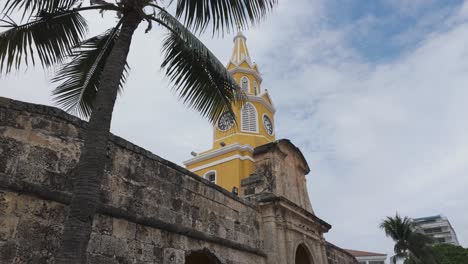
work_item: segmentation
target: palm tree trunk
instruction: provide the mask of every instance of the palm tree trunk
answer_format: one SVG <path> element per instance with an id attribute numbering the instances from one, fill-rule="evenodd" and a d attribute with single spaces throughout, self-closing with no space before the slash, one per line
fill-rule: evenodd
<path id="1" fill-rule="evenodd" d="M 99 202 L 99 198 L 106 160 L 106 153 L 113 110 L 118 90 L 120 77 L 123 73 L 133 34 L 141 21 L 139 14 L 135 12 L 124 15 L 121 31 L 118 38 L 105 65 L 102 75 L 99 89 L 84 139 L 84 143 L 77 168 L 77 174 L 74 184 L 74 191 L 71 203 L 69 206 L 69 213 L 64 225 L 64 230 L 56 261 L 57 264 L 82 264 L 86 262 L 86 252 L 92 228 L 92 224 L 95 212 Z"/>

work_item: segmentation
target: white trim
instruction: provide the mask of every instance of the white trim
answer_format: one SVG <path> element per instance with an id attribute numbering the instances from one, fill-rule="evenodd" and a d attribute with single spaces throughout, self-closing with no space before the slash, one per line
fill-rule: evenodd
<path id="1" fill-rule="evenodd" d="M 250 93 L 250 81 L 248 77 L 244 75 L 244 77 L 243 75 L 240 79 L 240 82 L 241 90 L 243 90 L 243 81 L 246 80 L 247 80 L 247 87 L 245 93 L 246 91 L 246 94 Z"/>
<path id="2" fill-rule="evenodd" d="M 249 160 L 253 162 L 255 162 L 255 161 L 252 157 L 248 156 L 242 156 L 238 154 L 231 156 L 212 162 L 189 170 L 192 172 L 194 172 L 207 168 L 220 164 L 236 159 L 245 160 Z"/>
<path id="3" fill-rule="evenodd" d="M 241 60 L 240 53 L 241 55 L 240 46 L 240 41 L 237 41 L 238 46 L 237 49 L 237 60 L 238 62 Z"/>
<path id="4" fill-rule="evenodd" d="M 212 173 L 215 175 L 215 182 L 213 183 L 217 184 L 217 171 L 215 170 L 211 170 L 207 172 L 203 175 L 203 178 L 211 182 L 207 176 Z"/>
<path id="5" fill-rule="evenodd" d="M 215 157 L 221 155 L 237 150 L 244 151 L 248 151 L 253 154 L 254 149 L 249 145 L 242 145 L 239 143 L 235 143 L 210 152 L 202 154 L 193 158 L 183 162 L 185 166 L 191 165 L 198 162 Z"/>
<path id="6" fill-rule="evenodd" d="M 261 97 L 268 102 L 275 110 L 276 108 L 273 101 L 272 100 L 270 95 L 269 94 L 267 89 L 265 89 L 263 93 L 259 96 L 263 96 Z M 268 97 L 269 100 L 268 100 L 262 97 L 264 96 Z"/>
<path id="7" fill-rule="evenodd" d="M 241 124 L 241 132 L 254 133 L 259 133 L 259 119 L 258 112 L 256 108 L 252 103 L 248 102 L 246 102 L 242 107 L 240 114 Z M 255 131 L 252 131 L 243 129 L 244 121 L 244 117 L 243 119 L 244 114 L 245 113 L 243 113 L 246 106 L 247 106 L 250 105 L 253 109 L 254 111 Z M 249 116 L 248 116 L 249 118 L 251 117 Z"/>
<path id="8" fill-rule="evenodd" d="M 268 135 L 273 136 L 275 135 L 275 130 L 276 126 L 273 122 L 272 118 L 270 118 L 270 116 L 265 113 L 262 116 L 262 121 L 261 119 L 264 128 Z M 267 117 L 270 121 L 273 129 L 272 134 L 269 134 L 266 127 L 264 123 L 264 116 L 268 116 Z"/>
<path id="9" fill-rule="evenodd" d="M 263 104 L 267 109 L 273 113 L 277 112 L 276 111 L 276 108 L 262 97 L 265 93 L 255 96 L 251 95 L 247 95 L 247 97 L 248 101 L 259 102 Z"/>
<path id="10" fill-rule="evenodd" d="M 260 76 L 258 72 L 252 69 L 244 68 L 239 67 L 238 65 L 232 62 L 231 62 L 235 67 L 228 72 L 232 74 L 237 73 L 251 74 L 261 83 L 263 80 L 261 76 Z M 256 65 L 254 64 L 253 66 L 249 65 L 250 66 L 253 68 Z M 243 61 L 240 63 L 241 64 Z"/>
<path id="11" fill-rule="evenodd" d="M 218 141 L 234 136 L 240 135 L 247 136 L 261 137 L 266 139 L 267 140 L 269 141 L 272 140 L 262 135 L 249 133 L 237 133 L 227 136 L 217 139 L 214 140 L 215 142 Z"/>

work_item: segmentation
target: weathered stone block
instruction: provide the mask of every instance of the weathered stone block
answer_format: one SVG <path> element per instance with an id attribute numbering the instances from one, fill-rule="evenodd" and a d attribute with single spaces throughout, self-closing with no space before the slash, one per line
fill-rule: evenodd
<path id="1" fill-rule="evenodd" d="M 0 191 L 0 215 L 5 215 L 12 214 L 16 208 L 16 202 L 19 196 L 15 193 L 11 192 Z"/>
<path id="2" fill-rule="evenodd" d="M 13 263 L 14 258 L 16 257 L 17 251 L 17 246 L 15 242 L 13 241 L 9 241 L 3 242 L 5 241 L 0 241 L 0 259 L 2 262 L 3 263 Z"/>
<path id="3" fill-rule="evenodd" d="M 133 239 L 135 238 L 136 226 L 135 224 L 122 219 L 118 219 L 114 218 L 112 222 L 112 235 L 117 238 L 124 239 Z"/>
<path id="4" fill-rule="evenodd" d="M 165 248 L 163 252 L 163 264 L 183 264 L 185 261 L 185 256 L 184 251 L 172 248 Z"/>

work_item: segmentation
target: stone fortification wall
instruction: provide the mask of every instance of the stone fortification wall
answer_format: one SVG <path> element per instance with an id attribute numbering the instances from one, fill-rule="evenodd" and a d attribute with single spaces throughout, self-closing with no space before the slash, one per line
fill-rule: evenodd
<path id="1" fill-rule="evenodd" d="M 329 264 L 358 264 L 358 262 L 356 258 L 348 252 L 338 247 L 331 243 L 327 242 L 326 244 L 326 248 L 328 261 Z"/>
<path id="2" fill-rule="evenodd" d="M 184 257 L 191 252 L 208 248 L 222 263 L 266 263 L 262 250 L 260 217 L 254 206 L 195 175 L 186 170 L 116 136 L 112 136 L 109 146 L 101 204 L 94 222 L 92 237 L 88 249 L 88 263 L 185 263 Z M 0 98 L 0 259 L 2 263 L 51 263 L 59 241 L 73 184 L 74 169 L 77 164 L 86 123 L 55 108 L 26 103 Z"/>

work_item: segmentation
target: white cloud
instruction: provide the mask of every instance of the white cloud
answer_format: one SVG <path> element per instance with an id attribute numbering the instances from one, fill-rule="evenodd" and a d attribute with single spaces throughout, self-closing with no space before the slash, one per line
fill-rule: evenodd
<path id="1" fill-rule="evenodd" d="M 468 24 L 461 24 L 446 32 L 430 35 L 417 49 L 389 64 L 364 67 L 361 62 L 332 70 L 327 66 L 317 64 L 305 65 L 291 77 L 302 84 L 295 84 L 301 87 L 295 95 L 284 96 L 281 92 L 279 105 L 291 112 L 310 111 L 315 114 L 309 116 L 291 115 L 279 118 L 288 129 L 282 129 L 283 135 L 291 136 L 301 146 L 314 146 L 304 152 L 313 168 L 309 181 L 309 188 L 316 212 L 334 225 L 329 237 L 334 241 L 342 241 L 344 246 L 379 251 L 383 244 L 388 244 L 377 227 L 382 218 L 397 211 L 413 217 L 442 213 L 448 216 L 457 229 L 460 241 L 466 245 L 467 229 L 466 223 L 467 215 L 463 208 L 467 201 L 464 194 L 468 185 L 467 171 L 468 141 L 464 135 L 468 127 L 466 119 L 468 92 L 468 78 L 466 74 L 468 66 Z M 320 97 L 318 105 L 309 103 Z M 350 219 L 343 223 L 343 217 Z"/>
<path id="2" fill-rule="evenodd" d="M 386 63 L 372 64 L 359 57 L 354 49 L 348 46 L 346 39 L 357 30 L 362 30 L 378 21 L 371 16 L 342 28 L 332 28 L 327 22 L 324 1 L 297 0 L 293 6 L 282 0 L 280 7 L 262 24 L 246 33 L 252 57 L 259 65 L 264 77 L 263 87 L 269 90 L 278 109 L 276 120 L 278 137 L 288 137 L 304 151 L 312 171 L 308 177 L 309 192 L 317 215 L 334 225 L 327 237 L 340 246 L 357 249 L 391 253 L 392 244 L 377 227 L 381 219 L 398 211 L 402 214 L 414 217 L 443 213 L 450 218 L 464 246 L 468 245 L 468 216 L 466 212 L 468 181 L 468 145 L 467 132 L 468 92 L 468 24 L 464 21 L 466 5 L 447 19 L 447 29 L 428 32 L 416 48 Z M 159 54 L 162 35 L 156 29 L 149 34 L 136 34 L 129 59 L 132 69 L 126 90 L 117 103 L 111 131 L 165 158 L 179 163 L 189 157 L 190 150 L 201 151 L 211 147 L 212 133 L 210 125 L 197 114 L 183 106 L 171 92 L 159 69 L 161 58 Z M 50 104 L 49 96 L 51 89 L 44 75 L 38 70 L 14 75 L 8 79 L 0 79 L 0 95 L 28 101 Z M 231 56 L 232 36 L 213 40 L 204 35 L 203 40 L 224 62 Z M 424 1 L 398 1 L 398 6 L 412 10 Z M 98 33 L 108 27 L 97 17 Z"/>

